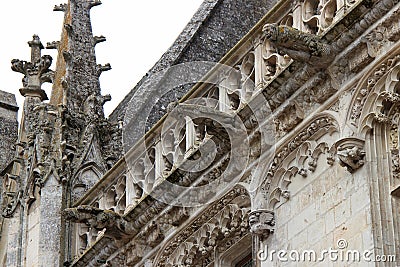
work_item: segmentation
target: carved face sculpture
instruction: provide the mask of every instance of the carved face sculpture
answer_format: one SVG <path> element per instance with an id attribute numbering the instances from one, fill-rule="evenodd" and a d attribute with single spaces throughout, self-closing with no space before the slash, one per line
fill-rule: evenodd
<path id="1" fill-rule="evenodd" d="M 98 230 L 101 230 L 107 227 L 108 227 L 116 221 L 116 218 L 113 218 L 110 213 L 102 212 L 98 214 L 95 219 L 91 225 Z"/>
<path id="2" fill-rule="evenodd" d="M 272 41 L 277 41 L 278 37 L 278 26 L 274 24 L 267 24 L 263 27 L 263 31 L 267 39 L 268 39 Z"/>

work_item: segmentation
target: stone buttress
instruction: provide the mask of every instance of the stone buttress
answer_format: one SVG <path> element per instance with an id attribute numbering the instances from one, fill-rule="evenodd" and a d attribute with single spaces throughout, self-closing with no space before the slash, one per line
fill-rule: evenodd
<path id="1" fill-rule="evenodd" d="M 40 54 L 44 47 L 38 36 L 34 35 L 33 40 L 28 43 L 32 50 L 30 62 L 16 59 L 12 60 L 12 70 L 24 74 L 23 87 L 19 90 L 25 99 L 15 155 L 10 164 L 1 174 L 3 182 L 2 214 L 8 226 L 7 232 L 7 256 L 3 259 L 6 266 L 62 266 L 67 260 L 70 238 L 68 234 L 70 225 L 62 219 L 61 211 L 70 206 L 96 183 L 100 178 L 118 159 L 120 130 L 117 125 L 113 125 L 104 117 L 103 106 L 111 97 L 101 95 L 99 77 L 103 71 L 111 69 L 109 63 L 103 66 L 96 63 L 95 44 L 106 40 L 103 36 L 93 36 L 90 19 L 90 11 L 93 6 L 101 5 L 101 1 L 70 0 L 68 4 L 55 5 L 54 11 L 64 11 L 64 21 L 61 40 L 47 44 L 48 49 L 58 49 L 58 56 L 55 71 L 49 70 L 52 63 L 51 56 Z M 46 92 L 40 86 L 45 82 L 54 83 L 49 103 L 44 101 L 48 99 Z"/>

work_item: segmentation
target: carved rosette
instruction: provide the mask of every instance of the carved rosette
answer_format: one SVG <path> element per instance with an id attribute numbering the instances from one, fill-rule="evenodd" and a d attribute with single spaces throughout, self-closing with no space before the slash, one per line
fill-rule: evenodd
<path id="1" fill-rule="evenodd" d="M 275 217 L 274 212 L 267 210 L 255 210 L 257 211 L 252 211 L 249 215 L 249 220 L 250 230 L 252 234 L 263 238 L 268 238 L 268 236 L 274 232 L 275 221 Z"/>

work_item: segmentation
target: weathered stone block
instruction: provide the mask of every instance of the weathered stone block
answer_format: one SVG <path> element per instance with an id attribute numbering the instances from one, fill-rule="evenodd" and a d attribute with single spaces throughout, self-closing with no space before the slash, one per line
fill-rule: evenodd
<path id="1" fill-rule="evenodd" d="M 13 158 L 15 151 L 15 144 L 17 140 L 18 130 L 17 114 L 18 108 L 15 97 L 14 95 L 0 90 L 0 171 L 2 171 L 11 160 Z"/>

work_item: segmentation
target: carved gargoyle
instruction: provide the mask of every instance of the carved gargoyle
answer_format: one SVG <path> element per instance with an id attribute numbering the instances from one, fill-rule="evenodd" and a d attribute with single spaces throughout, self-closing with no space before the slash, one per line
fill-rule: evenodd
<path id="1" fill-rule="evenodd" d="M 270 211 L 264 210 L 255 210 L 257 211 L 252 211 L 249 215 L 249 223 L 251 231 L 251 233 L 256 235 L 262 238 L 268 238 L 269 235 L 274 232 L 275 220 L 274 213 Z"/>
<path id="2" fill-rule="evenodd" d="M 358 146 L 355 145 L 351 147 L 338 147 L 337 155 L 338 155 L 340 165 L 347 168 L 347 170 L 351 173 L 352 173 L 364 165 L 364 163 L 365 151 L 358 147 Z"/>
<path id="3" fill-rule="evenodd" d="M 120 215 L 112 211 L 108 210 L 104 210 L 90 206 L 86 205 L 82 205 L 75 208 L 69 208 L 64 210 L 63 214 L 66 220 L 77 223 L 84 223 L 98 230 L 102 230 L 106 228 L 104 235 L 113 238 L 117 239 L 126 238 L 130 237 L 136 231 L 132 225 L 125 219 Z"/>
<path id="4" fill-rule="evenodd" d="M 286 54 L 293 59 L 319 66 L 325 65 L 333 60 L 333 55 L 331 46 L 323 42 L 319 36 L 303 32 L 285 25 L 267 24 L 263 28 L 263 32 L 266 38 L 270 40 L 282 54 Z"/>

